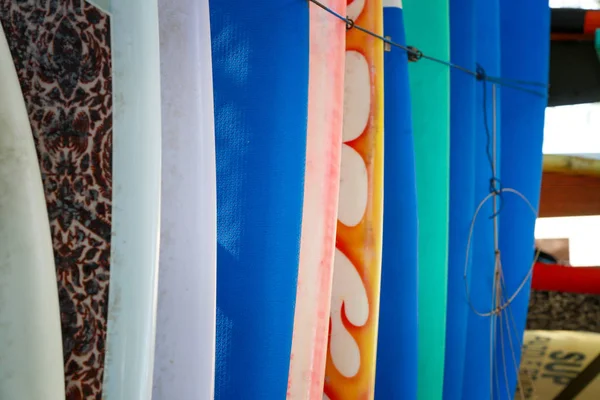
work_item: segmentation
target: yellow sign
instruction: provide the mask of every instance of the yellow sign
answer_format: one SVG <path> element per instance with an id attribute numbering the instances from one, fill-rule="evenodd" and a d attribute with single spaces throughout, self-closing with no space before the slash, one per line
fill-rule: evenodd
<path id="1" fill-rule="evenodd" d="M 519 382 L 526 399 L 551 400 L 556 396 L 596 358 L 600 352 L 600 334 L 583 332 L 557 331 L 526 331 L 524 336 L 522 360 L 519 377 Z M 575 400 L 600 400 L 600 375 L 587 385 Z M 514 398 L 518 399 L 521 397 L 519 388 Z"/>

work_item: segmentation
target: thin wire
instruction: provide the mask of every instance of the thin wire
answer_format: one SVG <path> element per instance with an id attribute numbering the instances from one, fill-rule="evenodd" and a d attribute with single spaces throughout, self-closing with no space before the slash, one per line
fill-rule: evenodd
<path id="1" fill-rule="evenodd" d="M 493 199 L 493 210 L 494 232 L 494 244 L 496 257 L 499 257 L 498 223 L 498 216 L 502 208 L 503 202 L 502 192 L 498 193 L 498 188 L 501 188 L 501 183 L 497 176 L 497 109 L 496 84 L 492 84 L 492 89 L 493 130 L 492 151 L 492 156 L 489 155 L 489 131 L 487 131 L 488 137 L 488 156 L 491 160 L 491 167 L 492 177 L 490 181 L 490 191 L 496 194 Z M 484 96 L 484 113 L 487 127 L 487 110 L 485 106 L 485 94 Z M 500 208 L 498 208 L 497 201 L 498 197 L 500 200 Z M 485 80 L 483 83 L 484 88 L 487 86 Z"/>
<path id="2" fill-rule="evenodd" d="M 519 390 L 521 398 L 522 400 L 526 399 L 523 391 L 523 386 L 520 377 L 519 370 L 519 366 L 516 360 L 515 351 L 511 335 L 511 331 L 508 319 L 508 314 L 510 309 L 509 307 L 506 311 L 507 316 L 505 318 L 506 323 L 507 331 L 513 364 L 517 378 L 517 383 Z"/>
<path id="3" fill-rule="evenodd" d="M 494 369 L 493 371 L 495 378 L 496 392 L 499 393 L 500 393 L 500 387 L 498 375 L 497 368 L 495 364 L 494 365 Z M 493 400 L 493 398 L 491 399 Z"/>
<path id="4" fill-rule="evenodd" d="M 430 56 L 411 46 L 405 46 L 357 25 L 350 17 L 345 17 L 316 0 L 308 0 L 312 3 L 344 22 L 348 30 L 355 29 L 380 40 L 385 43 L 406 52 L 412 62 L 424 59 L 461 71 L 482 81 L 483 89 L 483 101 L 484 123 L 487 138 L 486 151 L 492 172 L 492 177 L 490 181 L 490 192 L 480 203 L 473 217 L 470 228 L 466 253 L 466 258 L 464 272 L 465 288 L 469 305 L 476 314 L 482 316 L 491 316 L 490 353 L 491 373 L 496 376 L 496 385 L 499 393 L 499 387 L 494 360 L 493 350 L 496 345 L 496 318 L 500 318 L 501 328 L 500 326 L 502 354 L 507 395 L 509 393 L 504 346 L 502 318 L 502 313 L 506 308 L 509 315 L 514 319 L 510 305 L 522 290 L 532 274 L 534 262 L 514 294 L 504 302 L 502 287 L 504 281 L 498 244 L 498 234 L 497 217 L 503 206 L 502 194 L 507 193 L 513 193 L 523 200 L 537 218 L 537 212 L 527 198 L 517 190 L 510 188 L 502 188 L 500 180 L 496 177 L 496 85 L 502 86 L 546 98 L 549 85 L 538 82 L 487 76 L 484 69 L 478 65 L 476 72 L 467 68 L 435 57 Z M 467 279 L 470 248 L 475 224 L 478 214 L 490 198 L 493 198 L 494 239 L 495 264 L 493 296 L 496 303 L 494 309 L 489 312 L 483 313 L 476 310 L 470 298 Z M 487 87 L 486 82 L 492 82 L 494 123 L 493 146 L 493 152 L 490 151 L 490 133 L 487 115 Z M 516 369 L 516 361 L 512 340 L 508 331 L 513 360 Z M 523 86 L 532 86 L 546 89 L 545 93 L 529 89 Z M 494 396 L 491 376 L 490 384 L 491 398 Z M 500 197 L 500 207 L 497 206 L 497 197 Z M 520 384 L 521 397 L 524 397 Z"/>
<path id="5" fill-rule="evenodd" d="M 496 170 L 497 138 L 496 134 L 497 130 L 495 107 L 496 106 L 495 99 L 495 85 L 493 85 L 493 137 L 490 138 L 489 130 L 487 122 L 487 105 L 485 101 L 486 96 L 486 82 L 484 78 L 482 83 L 484 88 L 484 116 L 487 138 L 486 151 L 490 165 L 491 172 L 493 177 L 490 181 L 490 192 L 496 194 L 498 193 L 495 183 Z M 493 196 L 493 213 L 492 217 L 493 221 L 494 257 L 494 282 L 497 282 L 497 278 L 500 266 L 498 232 L 498 215 L 497 196 Z M 490 344 L 490 362 L 492 366 L 489 372 L 494 373 L 495 357 L 497 330 L 497 315 L 490 318 L 495 321 L 492 325 L 494 338 L 494 342 Z M 501 294 L 499 285 L 494 284 L 492 288 L 492 304 L 495 310 L 500 304 L 499 299 Z M 490 140 L 492 139 L 492 149 L 490 154 Z M 482 67 L 483 76 L 485 76 L 485 72 Z M 503 339 L 501 336 L 501 343 L 503 346 Z M 491 383 L 489 388 L 493 391 Z M 492 376 L 489 377 L 491 382 Z"/>
<path id="6" fill-rule="evenodd" d="M 497 339 L 496 332 L 497 332 L 496 325 L 496 316 L 492 315 L 490 319 L 490 346 L 489 351 L 490 373 L 491 371 L 490 380 L 490 398 L 494 399 L 494 394 L 493 389 L 492 382 L 494 371 L 495 359 L 494 354 L 494 350 L 496 346 Z M 492 289 L 492 298 L 491 303 L 494 309 L 497 302 L 497 292 L 496 294 L 497 287 L 495 284 Z"/>
<path id="7" fill-rule="evenodd" d="M 493 213 L 492 217 L 494 222 L 494 251 L 495 261 L 494 280 L 499 278 L 497 269 L 501 266 L 498 233 L 497 219 L 499 211 L 497 207 L 496 197 L 501 197 L 503 193 L 513 193 L 520 197 L 528 206 L 532 212 L 534 218 L 537 218 L 537 212 L 533 206 L 525 196 L 517 190 L 510 188 L 504 188 L 499 184 L 499 180 L 496 176 L 496 162 L 497 120 L 496 87 L 493 83 L 492 88 L 493 122 L 492 133 L 491 136 L 487 118 L 487 104 L 484 103 L 485 128 L 488 139 L 486 149 L 489 162 L 492 174 L 490 181 L 490 193 L 479 203 L 472 220 L 469 232 L 467 244 L 464 271 L 463 277 L 468 304 L 475 314 L 485 317 L 500 313 L 509 306 L 522 290 L 532 274 L 535 262 L 531 266 L 527 274 L 513 295 L 509 297 L 506 303 L 497 305 L 497 307 L 487 312 L 481 312 L 477 310 L 471 301 L 467 277 L 470 258 L 470 251 L 475 224 L 478 216 L 484 205 L 491 199 L 493 199 Z M 478 69 L 479 74 L 485 78 L 485 70 L 479 66 Z M 492 149 L 490 152 L 490 140 L 492 143 Z M 485 79 L 484 80 L 484 93 L 485 95 Z M 484 95 L 484 101 L 488 96 Z"/>
<path id="8" fill-rule="evenodd" d="M 517 374 L 518 386 L 522 400 L 526 398 L 523 389 L 523 383 L 518 372 L 520 371 L 516 361 L 516 358 L 511 336 L 511 329 L 507 320 L 508 331 L 513 361 Z M 503 299 L 500 301 L 504 301 L 507 306 L 505 307 L 506 313 L 511 318 L 515 334 L 515 338 L 520 349 L 522 347 L 522 343 L 517 332 L 516 324 L 510 302 L 504 299 L 502 295 Z M 500 264 L 499 273 L 500 273 L 499 280 L 501 287 L 500 289 L 502 293 L 507 293 L 505 279 L 503 270 Z M 529 381 L 534 397 L 535 399 L 535 385 L 533 379 L 529 376 L 528 371 L 525 371 L 525 375 Z M 535 265 L 539 257 L 541 250 L 537 248 L 533 263 Z"/>
<path id="9" fill-rule="evenodd" d="M 507 315 L 505 318 L 509 343 L 510 346 L 512 359 L 517 378 L 517 383 L 521 397 L 524 400 L 525 396 L 523 390 L 522 383 L 520 379 L 519 370 L 519 366 L 516 360 L 515 352 L 515 348 L 513 345 L 511 331 L 508 319 L 508 314 L 513 312 L 509 306 L 505 311 Z M 499 280 L 499 284 L 504 288 L 505 287 L 504 276 L 503 271 L 501 271 L 501 275 Z"/>
<path id="10" fill-rule="evenodd" d="M 500 313 L 498 318 L 500 319 L 500 323 L 501 327 L 500 326 L 501 345 L 501 349 L 503 366 L 505 382 L 505 387 L 507 395 L 510 396 L 510 387 L 508 377 L 506 361 L 504 343 L 503 325 L 502 321 L 503 319 L 502 317 L 503 313 Z"/>
<path id="11" fill-rule="evenodd" d="M 503 196 L 500 190 L 502 186 L 500 180 L 497 176 L 496 160 L 497 154 L 497 115 L 496 92 L 496 84 L 492 84 L 492 101 L 493 135 L 491 134 L 488 121 L 487 100 L 487 87 L 486 80 L 482 78 L 483 98 L 483 111 L 484 127 L 486 135 L 486 154 L 490 165 L 491 175 L 489 191 L 495 195 L 493 198 L 493 214 L 490 218 L 494 221 L 494 239 L 495 252 L 498 252 L 497 231 L 497 218 L 503 207 Z M 484 77 L 486 76 L 485 70 L 478 64 L 478 73 Z M 500 201 L 499 209 L 497 206 L 497 197 Z M 490 144 L 493 147 L 490 149 Z"/>
<path id="12" fill-rule="evenodd" d="M 508 88 L 512 89 L 531 94 L 537 96 L 542 96 L 546 99 L 547 95 L 535 90 L 529 89 L 528 88 L 513 84 L 509 83 L 508 83 L 503 79 L 498 78 L 494 77 L 489 77 L 488 76 L 487 81 L 494 83 L 496 83 L 504 87 L 504 88 Z M 535 82 L 530 83 L 535 85 Z M 548 86 L 544 86 L 548 88 L 549 88 L 549 84 Z"/>
<path id="13" fill-rule="evenodd" d="M 506 302 L 502 304 L 496 309 L 486 312 L 479 312 L 474 306 L 471 300 L 467 277 L 470 258 L 470 251 L 472 244 L 474 229 L 477 218 L 483 207 L 495 194 L 490 192 L 479 204 L 472 219 L 469 232 L 467 244 L 463 277 L 465 285 L 465 289 L 468 303 L 473 312 L 479 316 L 486 317 L 502 311 L 502 310 L 510 305 L 522 290 L 525 286 L 532 274 L 535 263 L 532 263 L 531 267 L 515 292 L 510 296 Z M 534 217 L 537 217 L 537 213 L 534 207 L 524 195 L 515 189 L 509 188 L 503 188 L 499 190 L 503 193 L 510 193 L 515 195 L 522 199 L 533 213 Z"/>
<path id="14" fill-rule="evenodd" d="M 425 54 L 421 51 L 411 46 L 402 45 L 358 25 L 351 18 L 344 16 L 317 0 L 307 0 L 345 23 L 348 30 L 355 29 L 380 40 L 389 45 L 405 51 L 408 55 L 411 61 L 416 61 L 424 59 L 461 71 L 478 79 L 482 79 L 477 72 L 463 66 Z M 545 98 L 547 98 L 549 85 L 540 82 L 521 80 L 510 79 L 498 77 L 485 77 L 485 79 L 496 84 Z M 530 89 L 524 86 L 531 86 L 545 89 L 545 92 L 541 92 Z"/>
<path id="15" fill-rule="evenodd" d="M 549 86 L 548 84 L 540 83 L 540 82 L 521 80 L 517 80 L 506 78 L 491 78 L 491 81 L 498 80 L 498 81 L 502 81 L 508 83 L 510 82 L 514 84 L 528 86 L 533 86 L 537 87 L 548 88 Z"/>
<path id="16" fill-rule="evenodd" d="M 519 336 L 514 315 L 512 311 L 512 307 L 510 305 L 507 307 L 507 311 L 511 319 L 512 324 L 512 328 L 514 331 L 515 336 L 519 348 L 523 348 L 523 342 Z M 524 369 L 525 375 L 529 381 L 532 391 L 533 397 L 536 398 L 535 393 L 536 395 L 535 384 L 533 378 L 529 376 L 529 372 L 527 368 Z M 538 261 L 541 250 L 537 248 L 534 260 L 534 265 Z M 501 277 L 503 288 L 506 292 L 506 284 L 504 275 L 502 272 Z M 518 375 L 519 383 L 520 381 L 520 376 Z"/>

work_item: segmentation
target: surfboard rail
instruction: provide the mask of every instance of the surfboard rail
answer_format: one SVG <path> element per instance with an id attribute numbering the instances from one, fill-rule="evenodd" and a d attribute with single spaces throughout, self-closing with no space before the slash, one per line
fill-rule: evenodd
<path id="1" fill-rule="evenodd" d="M 55 266 L 48 215 L 38 159 L 25 103 L 11 54 L 3 28 L 0 25 L 0 270 L 2 277 L 0 294 L 0 399 L 38 399 L 61 400 L 65 398 L 62 337 Z"/>
<path id="2" fill-rule="evenodd" d="M 126 2 L 111 0 L 113 103 L 113 186 L 111 268 L 109 291 L 105 368 L 103 386 L 103 398 L 109 400 L 145 400 L 151 397 L 154 360 L 160 220 L 161 166 L 161 111 L 158 9 L 156 0 L 130 0 Z"/>
<path id="3" fill-rule="evenodd" d="M 343 112 L 344 72 L 346 28 L 344 22 L 325 12 L 313 3 L 309 3 L 309 26 L 310 32 L 309 55 L 309 81 L 306 161 L 303 212 L 295 312 L 287 398 L 291 400 L 321 400 L 323 391 L 333 272 L 333 264 L 336 236 L 340 172 Z M 324 0 L 323 4 L 342 15 L 346 14 L 346 0 Z"/>

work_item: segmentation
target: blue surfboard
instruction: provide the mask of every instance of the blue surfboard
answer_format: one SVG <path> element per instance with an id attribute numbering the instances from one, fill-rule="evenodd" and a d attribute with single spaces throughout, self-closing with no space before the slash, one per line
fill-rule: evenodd
<path id="1" fill-rule="evenodd" d="M 462 396 L 463 377 L 465 354 L 467 322 L 470 309 L 465 299 L 464 271 L 468 234 L 474 210 L 475 153 L 476 121 L 477 112 L 482 112 L 476 105 L 476 79 L 462 71 L 452 69 L 450 73 L 451 90 L 450 139 L 450 191 L 448 285 L 445 370 L 444 375 L 444 399 L 459 400 Z M 450 12 L 451 62 L 472 69 L 476 67 L 475 0 L 449 0 Z"/>
<path id="2" fill-rule="evenodd" d="M 491 371 L 490 356 L 494 350 L 491 337 L 492 321 L 497 321 L 490 316 L 484 317 L 477 315 L 469 306 L 468 313 L 467 343 L 465 354 L 465 366 L 463 378 L 463 399 L 479 400 L 490 397 L 490 387 L 495 385 L 498 371 Z M 483 207 L 478 215 L 474 228 L 471 249 L 472 261 L 470 271 L 470 301 L 474 308 L 480 312 L 488 312 L 494 307 L 495 299 L 493 299 L 495 258 L 494 249 L 493 203 L 490 199 Z M 474 203 L 476 207 L 490 194 L 490 180 L 493 176 L 490 160 L 493 155 L 493 106 L 492 83 L 478 80 L 476 92 L 475 172 L 474 183 Z M 500 76 L 500 37 L 498 0 L 475 0 L 476 24 L 476 60 L 488 76 Z M 496 113 L 500 114 L 500 88 L 497 88 L 496 103 Z M 500 155 L 500 127 L 498 123 L 497 127 L 497 143 L 496 154 Z"/>
<path id="3" fill-rule="evenodd" d="M 542 148 L 546 97 L 503 86 L 501 95 L 502 103 L 501 121 L 503 130 L 501 164 L 502 183 L 505 188 L 514 188 L 523 194 L 537 210 L 538 206 L 542 171 Z M 534 0 L 526 2 L 515 0 L 503 0 L 500 4 L 500 23 L 502 60 L 501 67 L 503 77 L 546 84 L 548 81 L 550 14 L 547 0 Z M 508 295 L 514 294 L 531 267 L 531 256 L 533 248 L 535 219 L 526 202 L 513 195 L 506 195 L 500 223 L 500 245 Z M 514 320 L 512 337 L 518 337 L 515 356 L 517 365 L 520 361 L 520 341 L 524 332 L 530 290 L 528 281 L 510 306 L 509 322 Z M 516 388 L 517 372 L 512 361 L 507 361 L 508 393 L 505 385 L 500 385 L 498 399 L 512 398 Z M 502 368 L 502 356 L 499 349 L 495 368 Z M 505 359 L 511 360 L 511 349 L 505 347 Z M 534 91 L 543 93 L 547 89 L 531 86 Z M 503 328 L 505 338 L 510 332 L 505 324 Z"/>
<path id="4" fill-rule="evenodd" d="M 215 399 L 284 399 L 287 390 L 297 279 L 302 212 L 308 104 L 309 3 L 296 0 L 260 0 L 249 2 L 234 0 L 210 0 L 215 123 L 217 186 L 217 312 Z"/>
<path id="5" fill-rule="evenodd" d="M 417 397 L 417 345 L 418 341 L 417 320 L 417 305 L 418 301 L 417 282 L 418 267 L 417 262 L 417 206 L 414 146 L 412 128 L 407 53 L 396 48 L 388 48 L 384 54 L 385 94 L 385 131 L 384 216 L 382 266 L 376 384 L 375 389 L 375 398 L 380 400 L 400 398 L 409 400 Z M 405 44 L 403 14 L 400 1 L 386 1 L 384 5 L 384 34 L 396 43 Z"/>

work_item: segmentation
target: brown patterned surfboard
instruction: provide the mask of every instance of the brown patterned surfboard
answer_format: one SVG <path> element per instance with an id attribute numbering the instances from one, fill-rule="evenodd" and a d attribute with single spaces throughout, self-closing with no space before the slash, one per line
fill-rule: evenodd
<path id="1" fill-rule="evenodd" d="M 5 31 L 22 88 L 40 163 L 51 229 L 58 281 L 64 352 L 66 395 L 68 400 L 101 399 L 105 344 L 110 258 L 112 177 L 112 100 L 110 18 L 98 9 L 82 0 L 54 0 L 21 2 L 13 0 L 0 0 L 0 20 Z"/>

